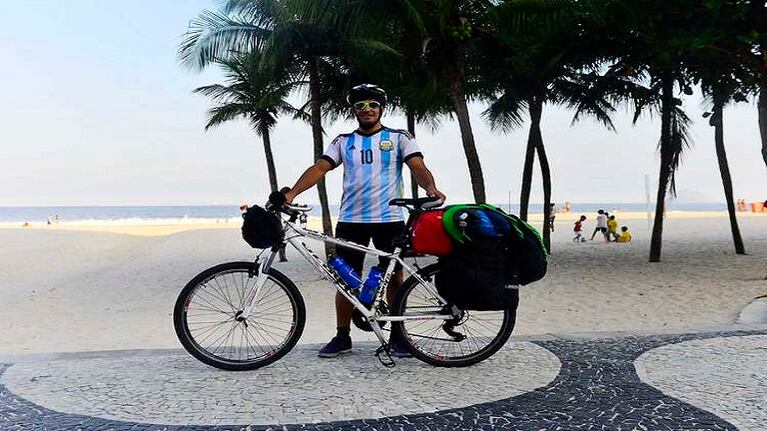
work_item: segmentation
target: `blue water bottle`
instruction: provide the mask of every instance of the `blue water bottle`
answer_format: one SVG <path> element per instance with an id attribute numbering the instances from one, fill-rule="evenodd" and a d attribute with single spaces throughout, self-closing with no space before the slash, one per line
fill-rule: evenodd
<path id="1" fill-rule="evenodd" d="M 357 289 L 362 283 L 361 277 L 356 272 L 356 271 L 341 258 L 337 256 L 335 256 L 329 260 L 329 266 L 335 270 L 346 284 L 353 289 Z"/>
<path id="2" fill-rule="evenodd" d="M 363 286 L 359 294 L 359 301 L 366 305 L 371 305 L 374 299 L 383 275 L 383 271 L 375 266 L 370 269 L 368 277 Z"/>

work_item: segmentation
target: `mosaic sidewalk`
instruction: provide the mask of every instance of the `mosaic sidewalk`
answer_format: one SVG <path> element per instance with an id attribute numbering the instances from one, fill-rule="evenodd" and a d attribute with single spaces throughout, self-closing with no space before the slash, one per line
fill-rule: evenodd
<path id="1" fill-rule="evenodd" d="M 333 360 L 318 360 L 315 356 L 316 346 L 300 346 L 279 362 L 263 369 L 239 373 L 219 371 L 201 364 L 181 351 L 96 352 L 28 357 L 0 365 L 0 430 L 240 430 L 285 429 L 444 430 L 467 429 L 570 430 L 759 430 L 767 428 L 767 327 L 743 330 L 657 335 L 554 335 L 526 341 L 514 340 L 491 359 L 472 367 L 460 369 L 434 368 L 414 359 L 398 360 L 395 368 L 383 368 L 372 355 L 375 346 L 366 343 L 355 345 L 355 354 Z"/>

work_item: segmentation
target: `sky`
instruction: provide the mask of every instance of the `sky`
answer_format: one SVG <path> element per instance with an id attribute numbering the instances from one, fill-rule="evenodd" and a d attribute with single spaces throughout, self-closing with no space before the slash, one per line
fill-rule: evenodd
<path id="1" fill-rule="evenodd" d="M 222 74 L 215 68 L 198 73 L 179 66 L 176 52 L 189 21 L 205 9 L 215 9 L 218 3 L 210 0 L 184 0 L 115 2 L 98 0 L 4 0 L 0 5 L 0 80 L 3 84 L 0 115 L 0 206 L 111 205 L 223 205 L 265 201 L 269 189 L 262 142 L 243 120 L 205 131 L 206 113 L 212 104 L 202 96 L 191 93 L 195 87 L 222 81 Z M 571 126 L 572 113 L 549 105 L 544 109 L 542 131 L 552 172 L 554 202 L 646 202 L 645 176 L 649 176 L 653 198 L 657 179 L 659 118 L 645 118 L 633 127 L 628 111 L 622 110 L 614 118 L 618 133 L 611 132 L 588 119 Z M 484 106 L 471 104 L 472 124 L 485 178 L 488 201 L 495 203 L 517 202 L 528 124 L 508 135 L 492 131 L 480 116 Z M 767 199 L 767 170 L 761 158 L 755 102 L 730 108 L 725 112 L 725 138 L 736 197 L 752 201 Z M 724 198 L 713 143 L 713 130 L 705 121 L 698 91 L 683 105 L 693 121 L 694 146 L 685 156 L 677 177 L 679 202 L 722 202 Z M 457 122 L 445 121 L 434 134 L 425 127 L 416 132 L 426 163 L 451 204 L 473 200 Z M 280 185 L 292 185 L 305 168 L 313 163 L 311 130 L 306 124 L 282 118 L 272 136 Z M 330 202 L 340 202 L 342 173 L 340 168 L 327 175 Z M 325 145 L 335 136 L 355 129 L 352 122 L 326 124 Z M 403 116 L 386 114 L 383 123 L 392 128 L 406 128 Z M 543 201 L 539 173 L 536 167 L 532 197 L 533 202 Z M 309 203 L 318 203 L 317 192 L 311 189 L 296 200 Z"/>

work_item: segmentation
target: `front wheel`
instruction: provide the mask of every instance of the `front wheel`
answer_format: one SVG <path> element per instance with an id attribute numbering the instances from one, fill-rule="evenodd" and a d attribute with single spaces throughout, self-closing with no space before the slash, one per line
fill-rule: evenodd
<path id="1" fill-rule="evenodd" d="M 463 367 L 475 364 L 488 358 L 502 348 L 512 333 L 515 323 L 516 307 L 499 311 L 472 311 L 462 310 L 458 318 L 450 320 L 433 319 L 425 320 L 407 320 L 394 323 L 394 329 L 401 334 L 402 341 L 413 356 L 429 364 L 444 367 Z M 437 313 L 449 314 L 433 294 L 432 289 L 410 276 L 399 289 L 392 314 L 401 316 L 430 314 Z M 440 269 L 439 263 L 425 266 L 418 274 L 426 281 L 433 283 Z"/>
<path id="2" fill-rule="evenodd" d="M 174 307 L 174 324 L 177 336 L 185 349 L 193 356 L 202 362 L 217 368 L 234 371 L 253 370 L 270 364 L 285 355 L 295 346 L 303 331 L 305 323 L 305 304 L 299 291 L 291 280 L 275 269 L 269 269 L 267 280 L 253 305 L 251 315 L 246 319 L 239 319 L 240 307 L 250 288 L 255 284 L 258 277 L 258 266 L 252 262 L 232 262 L 215 266 L 204 271 L 192 279 L 181 292 Z"/>

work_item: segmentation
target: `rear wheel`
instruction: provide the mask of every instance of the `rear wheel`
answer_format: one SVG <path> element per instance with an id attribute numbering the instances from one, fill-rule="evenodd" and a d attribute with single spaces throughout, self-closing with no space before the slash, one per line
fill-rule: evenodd
<path id="1" fill-rule="evenodd" d="M 461 311 L 459 318 L 447 321 L 439 319 L 402 321 L 394 324 L 395 329 L 401 333 L 404 344 L 413 356 L 432 365 L 446 367 L 462 367 L 472 365 L 482 361 L 496 353 L 507 341 L 513 330 L 516 314 L 516 308 L 498 311 Z M 440 303 L 428 287 L 411 276 L 400 286 L 392 314 L 404 316 L 436 313 L 451 314 Z M 436 274 L 441 270 L 439 264 L 433 264 L 423 268 L 419 273 L 423 279 L 432 283 Z"/>
<path id="2" fill-rule="evenodd" d="M 302 296 L 293 282 L 277 270 L 270 268 L 266 282 L 254 303 L 250 316 L 246 319 L 239 319 L 239 309 L 249 289 L 257 280 L 258 267 L 252 262 L 232 262 L 215 266 L 204 271 L 191 280 L 184 288 L 178 298 L 174 310 L 174 326 L 180 342 L 191 355 L 204 363 L 221 369 L 234 371 L 251 370 L 270 364 L 285 355 L 295 346 L 303 331 L 305 323 L 305 306 Z"/>

